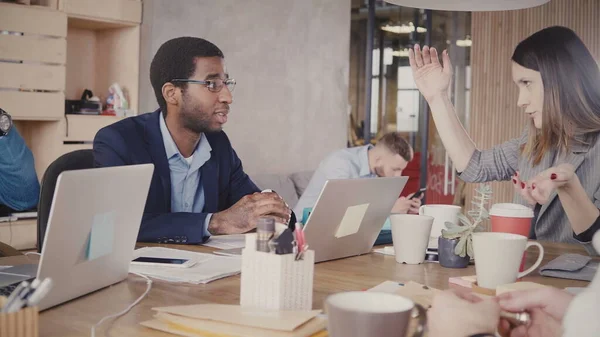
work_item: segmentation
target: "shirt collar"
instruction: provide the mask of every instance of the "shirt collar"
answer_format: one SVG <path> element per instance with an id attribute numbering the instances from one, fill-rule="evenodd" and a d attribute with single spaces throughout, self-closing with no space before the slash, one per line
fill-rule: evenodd
<path id="1" fill-rule="evenodd" d="M 374 176 L 371 172 L 369 162 L 368 151 L 373 148 L 373 145 L 369 144 L 368 145 L 362 146 L 359 150 L 359 158 L 360 176 L 363 177 Z"/>
<path id="2" fill-rule="evenodd" d="M 178 149 L 166 125 L 163 115 L 161 111 L 159 118 L 160 129 L 167 157 L 169 159 L 178 154 L 180 154 Z"/>
<path id="3" fill-rule="evenodd" d="M 176 145 L 166 125 L 162 112 L 160 112 L 159 120 L 160 128 L 167 157 L 168 160 L 178 155 L 180 159 L 185 162 L 184 158 L 181 154 Z M 212 149 L 204 133 L 202 133 L 199 143 L 193 153 L 194 158 L 190 167 L 192 171 L 201 167 L 210 157 L 210 153 Z"/>

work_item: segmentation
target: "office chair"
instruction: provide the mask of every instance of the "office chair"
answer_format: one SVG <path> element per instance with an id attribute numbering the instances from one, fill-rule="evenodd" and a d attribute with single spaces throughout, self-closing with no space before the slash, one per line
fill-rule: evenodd
<path id="1" fill-rule="evenodd" d="M 38 209 L 37 228 L 37 251 L 41 253 L 51 207 L 58 177 L 63 171 L 86 169 L 93 168 L 94 164 L 93 150 L 78 150 L 67 153 L 58 158 L 48 167 L 43 176 L 41 185 Z"/>

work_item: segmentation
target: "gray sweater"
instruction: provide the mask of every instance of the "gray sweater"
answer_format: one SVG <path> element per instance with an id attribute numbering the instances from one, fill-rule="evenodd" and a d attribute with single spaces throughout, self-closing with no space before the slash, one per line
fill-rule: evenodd
<path id="1" fill-rule="evenodd" d="M 487 150 L 482 151 L 476 150 L 472 156 L 466 169 L 458 175 L 463 181 L 474 183 L 493 181 L 510 181 L 517 170 L 522 181 L 526 181 L 533 178 L 544 170 L 562 163 L 571 163 L 576 169 L 576 173 L 588 196 L 599 209 L 600 205 L 600 136 L 592 144 L 573 144 L 568 154 L 561 159 L 557 159 L 557 150 L 547 152 L 538 166 L 533 166 L 529 159 L 521 155 L 521 146 L 527 142 L 527 130 L 521 136 Z M 560 201 L 555 192 L 547 203 L 542 206 L 534 226 L 535 233 L 538 240 L 546 241 L 582 244 L 591 255 L 598 255 L 591 243 L 578 241 L 574 238 L 572 228 Z M 529 206 L 517 192 L 513 202 Z"/>

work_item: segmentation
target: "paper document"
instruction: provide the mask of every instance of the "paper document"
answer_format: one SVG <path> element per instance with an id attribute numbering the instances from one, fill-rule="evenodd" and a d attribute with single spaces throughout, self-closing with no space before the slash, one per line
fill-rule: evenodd
<path id="1" fill-rule="evenodd" d="M 321 310 L 303 311 L 293 311 L 289 310 L 281 311 L 276 310 L 250 309 L 241 307 L 237 305 L 211 304 L 200 304 L 198 305 L 193 305 L 162 307 L 152 308 L 157 311 L 197 319 L 203 319 L 226 322 L 232 324 L 277 330 L 292 331 L 316 316 L 321 313 Z"/>
<path id="2" fill-rule="evenodd" d="M 10 215 L 12 216 L 8 216 L 0 217 L 0 223 L 7 222 L 17 221 L 18 219 L 17 217 Z"/>
<path id="3" fill-rule="evenodd" d="M 195 261 L 194 265 L 188 268 L 184 268 L 169 266 L 144 265 L 134 264 L 130 265 L 129 273 L 139 273 L 154 278 L 172 282 L 184 282 L 196 284 L 204 284 L 222 278 L 241 273 L 241 258 L 237 257 L 228 257 L 202 253 L 159 247 L 145 247 L 134 251 L 133 259 L 143 256 L 148 257 L 187 259 Z"/>
<path id="4" fill-rule="evenodd" d="M 34 211 L 32 212 L 15 212 L 10 215 L 18 219 L 26 219 L 37 218 L 38 214 L 38 213 Z"/>
<path id="5" fill-rule="evenodd" d="M 393 246 L 387 246 L 385 247 L 372 250 L 374 251 L 372 252 L 377 253 L 385 255 L 390 255 L 395 256 L 395 251 Z"/>
<path id="6" fill-rule="evenodd" d="M 209 240 L 202 245 L 206 246 L 211 247 L 219 249 L 224 249 L 245 248 L 245 234 L 234 234 L 232 235 L 225 235 L 211 236 Z"/>
<path id="7" fill-rule="evenodd" d="M 306 311 L 277 311 L 254 309 L 245 309 L 236 305 L 202 304 L 196 305 L 156 308 L 152 309 L 158 311 L 153 320 L 140 323 L 145 326 L 183 336 L 248 337 L 303 337 L 314 336 L 326 328 L 326 320 L 322 317 L 318 317 L 320 310 Z"/>

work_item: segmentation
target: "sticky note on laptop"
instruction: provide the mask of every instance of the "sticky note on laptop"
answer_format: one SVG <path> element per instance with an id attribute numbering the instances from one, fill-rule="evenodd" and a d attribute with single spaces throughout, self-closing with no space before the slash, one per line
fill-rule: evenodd
<path id="1" fill-rule="evenodd" d="M 348 207 L 343 218 L 338 227 L 335 237 L 339 238 L 351 235 L 357 233 L 368 208 L 369 204 L 367 203 Z"/>
<path id="2" fill-rule="evenodd" d="M 115 212 L 106 212 L 108 213 L 96 214 L 94 217 L 90 234 L 88 241 L 87 253 L 86 256 L 87 260 L 93 260 L 109 254 L 113 251 Z"/>

